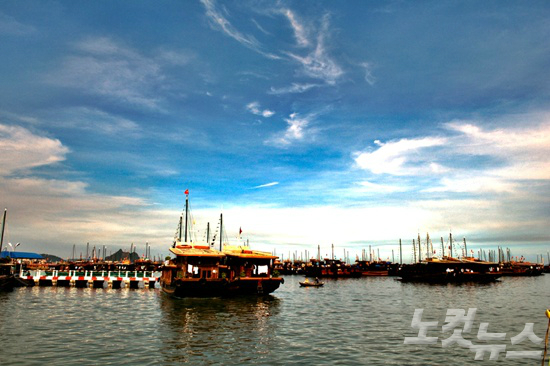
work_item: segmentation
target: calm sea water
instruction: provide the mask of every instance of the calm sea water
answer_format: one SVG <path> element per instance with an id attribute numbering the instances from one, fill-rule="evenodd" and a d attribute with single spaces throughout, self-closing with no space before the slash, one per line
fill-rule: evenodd
<path id="1" fill-rule="evenodd" d="M 342 365 L 540 365 L 540 359 L 506 359 L 506 352 L 501 353 L 497 361 L 490 361 L 487 353 L 483 361 L 474 361 L 474 352 L 457 345 L 443 349 L 441 341 L 452 334 L 440 332 L 448 309 L 478 308 L 471 334 L 463 336 L 477 344 L 505 344 L 507 351 L 541 351 L 545 343 L 535 345 L 529 339 L 512 346 L 510 338 L 522 332 L 526 323 L 534 323 L 534 335 L 544 339 L 548 321 L 544 312 L 549 306 L 550 275 L 533 278 L 507 278 L 490 285 L 441 285 L 403 284 L 393 278 L 373 278 L 326 280 L 323 288 L 300 288 L 298 283 L 303 277 L 286 276 L 284 284 L 272 296 L 231 299 L 171 299 L 158 290 L 47 288 L 21 288 L 0 296 L 0 365 L 173 365 L 186 363 L 192 365 L 309 365 L 313 364 Z M 410 325 L 415 309 L 424 309 L 422 321 L 438 321 L 438 327 L 428 330 L 428 336 L 439 338 L 436 345 L 404 345 L 404 338 L 419 335 Z M 480 322 L 489 323 L 488 333 L 507 333 L 504 341 L 481 342 L 476 338 Z"/>

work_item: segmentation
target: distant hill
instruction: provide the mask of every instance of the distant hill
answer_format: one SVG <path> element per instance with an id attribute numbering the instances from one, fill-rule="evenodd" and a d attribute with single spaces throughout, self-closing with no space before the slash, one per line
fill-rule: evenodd
<path id="1" fill-rule="evenodd" d="M 118 250 L 118 251 L 111 255 L 106 257 L 106 261 L 112 261 L 116 262 L 124 260 L 130 259 L 131 262 L 135 261 L 136 259 L 140 259 L 140 257 L 137 253 L 133 252 L 132 253 L 126 252 L 125 252 L 121 249 Z"/>
<path id="2" fill-rule="evenodd" d="M 111 255 L 105 258 L 106 261 L 111 261 L 116 262 L 130 259 L 131 263 L 137 259 L 140 259 L 140 257 L 137 253 L 133 252 L 134 253 L 125 252 L 120 248 L 118 251 Z M 59 257 L 51 254 L 41 254 L 48 262 L 53 263 L 66 260 Z"/>
<path id="3" fill-rule="evenodd" d="M 47 260 L 47 262 L 52 263 L 59 262 L 63 260 L 63 259 L 57 256 L 50 254 L 40 254 L 41 256 Z"/>

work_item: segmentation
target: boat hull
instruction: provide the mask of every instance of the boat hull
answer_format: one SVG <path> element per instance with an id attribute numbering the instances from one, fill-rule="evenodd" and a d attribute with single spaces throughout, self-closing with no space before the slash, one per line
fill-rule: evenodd
<path id="1" fill-rule="evenodd" d="M 8 292 L 13 290 L 15 283 L 15 279 L 13 275 L 0 275 L 0 292 Z"/>
<path id="2" fill-rule="evenodd" d="M 162 290 L 166 293 L 174 297 L 180 298 L 195 297 L 221 297 L 247 295 L 265 295 L 273 292 L 285 281 L 281 278 L 240 278 L 229 282 L 225 279 L 177 280 L 170 284 L 165 283 L 161 283 Z"/>

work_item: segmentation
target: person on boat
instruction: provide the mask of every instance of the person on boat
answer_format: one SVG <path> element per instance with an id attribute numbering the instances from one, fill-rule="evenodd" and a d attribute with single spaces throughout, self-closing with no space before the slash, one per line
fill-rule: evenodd
<path id="1" fill-rule="evenodd" d="M 315 279 L 315 283 L 318 284 L 319 284 L 319 280 L 317 276 Z"/>

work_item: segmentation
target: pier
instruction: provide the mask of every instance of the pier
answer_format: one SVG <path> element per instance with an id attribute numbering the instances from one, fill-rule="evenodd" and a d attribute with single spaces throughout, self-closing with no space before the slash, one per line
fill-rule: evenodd
<path id="1" fill-rule="evenodd" d="M 28 286 L 52 286 L 65 287 L 88 288 L 107 288 L 120 289 L 124 288 L 137 289 L 154 289 L 160 287 L 159 281 L 159 277 L 155 276 L 155 272 L 147 271 L 82 271 L 70 270 L 67 272 L 61 272 L 56 270 L 50 271 L 37 270 L 26 274 L 20 273 L 19 278 Z"/>

